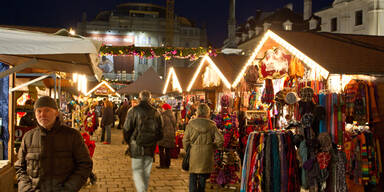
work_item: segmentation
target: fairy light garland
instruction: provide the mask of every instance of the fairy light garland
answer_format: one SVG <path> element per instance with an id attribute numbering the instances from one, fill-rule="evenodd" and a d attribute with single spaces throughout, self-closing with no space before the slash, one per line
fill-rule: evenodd
<path id="1" fill-rule="evenodd" d="M 167 47 L 145 47 L 123 46 L 107 46 L 105 45 L 101 47 L 100 52 L 101 55 L 125 56 L 138 56 L 142 58 L 144 57 L 149 58 L 155 58 L 163 56 L 166 60 L 170 60 L 172 58 L 187 58 L 191 60 L 197 60 L 198 58 L 207 54 L 210 56 L 217 56 L 217 50 L 210 47 L 206 48 L 202 47 L 194 48 L 189 48 Z"/>

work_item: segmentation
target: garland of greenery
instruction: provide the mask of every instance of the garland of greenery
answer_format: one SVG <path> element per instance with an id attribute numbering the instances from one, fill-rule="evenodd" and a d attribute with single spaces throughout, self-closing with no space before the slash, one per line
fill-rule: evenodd
<path id="1" fill-rule="evenodd" d="M 107 46 L 103 45 L 100 50 L 101 55 L 109 55 L 120 56 L 118 55 L 137 56 L 151 58 L 164 56 L 167 61 L 173 57 L 176 58 L 188 58 L 191 60 L 195 60 L 202 56 L 207 54 L 210 56 L 217 56 L 217 50 L 210 47 L 206 48 L 202 47 L 196 48 L 188 48 L 166 47 L 146 47 L 124 46 Z"/>

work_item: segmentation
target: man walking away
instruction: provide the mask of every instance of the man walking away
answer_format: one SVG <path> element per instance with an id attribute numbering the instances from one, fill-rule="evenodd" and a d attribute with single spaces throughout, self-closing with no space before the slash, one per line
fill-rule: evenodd
<path id="1" fill-rule="evenodd" d="M 88 150 L 84 143 L 83 138 L 77 130 L 62 125 L 59 119 L 59 114 L 57 106 L 54 100 L 48 96 L 43 96 L 37 100 L 34 106 L 34 110 L 38 125 L 37 127 L 27 132 L 24 136 L 18 154 L 18 159 L 15 164 L 18 184 L 18 191 L 23 192 L 34 191 L 38 192 L 71 191 L 79 191 L 84 184 L 91 173 L 92 167 L 92 161 Z"/>
<path id="2" fill-rule="evenodd" d="M 140 101 L 139 105 L 132 107 L 128 112 L 125 123 L 123 127 L 126 132 L 126 136 L 125 139 L 128 144 L 130 156 L 132 161 L 132 167 L 133 177 L 136 189 L 139 192 L 143 192 L 147 191 L 149 182 L 149 178 L 152 166 L 155 148 L 156 148 L 156 143 L 163 137 L 162 126 L 162 118 L 160 112 L 153 107 L 149 102 L 151 95 L 149 91 L 143 90 L 145 91 L 140 92 L 139 97 Z"/>
<path id="3" fill-rule="evenodd" d="M 111 142 L 111 129 L 113 125 L 114 119 L 113 104 L 109 100 L 105 100 L 104 105 L 104 110 L 102 116 L 101 124 L 102 130 L 101 140 L 103 143 L 104 144 L 110 144 Z M 106 133 L 106 141 L 105 138 L 105 131 Z"/>

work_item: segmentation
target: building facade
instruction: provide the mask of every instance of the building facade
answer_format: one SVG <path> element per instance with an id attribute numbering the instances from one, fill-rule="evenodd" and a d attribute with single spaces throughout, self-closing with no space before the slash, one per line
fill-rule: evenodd
<path id="1" fill-rule="evenodd" d="M 84 13 L 82 21 L 77 24 L 77 31 L 79 34 L 103 41 L 105 45 L 118 46 L 154 47 L 161 47 L 167 44 L 166 40 L 167 34 L 166 7 L 154 4 L 140 3 L 125 3 L 116 6 L 114 10 L 103 11 L 98 14 L 95 19 L 88 21 Z M 110 56 L 108 59 L 113 61 L 113 71 L 104 73 L 105 78 L 110 79 L 119 79 L 128 81 L 133 80 L 144 72 L 151 66 L 162 76 L 165 70 L 165 63 L 164 58 L 156 58 L 150 59 L 137 56 Z M 173 42 L 172 46 L 177 47 L 194 47 L 207 46 L 206 28 L 198 27 L 188 19 L 184 17 L 175 16 L 173 30 Z M 180 61 L 182 64 L 186 61 Z"/>
<path id="2" fill-rule="evenodd" d="M 266 12 L 258 10 L 254 16 L 250 16 L 245 23 L 236 26 L 236 40 L 237 48 L 243 50 L 247 54 L 251 52 L 254 49 L 263 33 L 269 29 L 277 30 L 296 31 L 302 31 L 307 30 L 307 23 L 300 14 L 294 12 L 292 4 L 288 4 L 288 5 L 273 12 Z M 228 40 L 225 40 L 224 43 L 225 45 Z"/>
<path id="3" fill-rule="evenodd" d="M 321 18 L 321 31 L 326 32 L 352 34 L 377 35 L 381 36 L 384 35 L 384 0 L 335 0 L 330 8 L 314 13 Z"/>

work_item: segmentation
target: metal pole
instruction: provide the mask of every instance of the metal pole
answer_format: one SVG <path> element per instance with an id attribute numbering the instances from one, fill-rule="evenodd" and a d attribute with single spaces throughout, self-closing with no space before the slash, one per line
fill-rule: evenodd
<path id="1" fill-rule="evenodd" d="M 44 75 L 28 82 L 13 88 L 9 90 L 9 94 L 10 93 L 21 88 L 29 85 L 36 82 L 46 78 L 50 76 L 51 75 Z"/>
<path id="2" fill-rule="evenodd" d="M 61 83 L 62 81 L 61 76 L 57 76 L 59 77 L 59 94 L 58 92 L 59 98 L 59 110 L 61 106 Z"/>
<path id="3" fill-rule="evenodd" d="M 57 84 L 56 86 L 57 80 L 56 79 L 57 77 L 55 73 L 54 75 L 54 98 L 56 101 L 57 97 L 56 99 L 57 93 Z"/>

